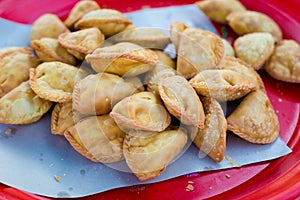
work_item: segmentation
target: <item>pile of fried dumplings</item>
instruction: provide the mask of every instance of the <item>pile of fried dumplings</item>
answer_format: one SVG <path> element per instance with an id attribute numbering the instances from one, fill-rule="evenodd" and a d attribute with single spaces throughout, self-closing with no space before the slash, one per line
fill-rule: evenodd
<path id="1" fill-rule="evenodd" d="M 247 10 L 238 0 L 205 0 L 194 3 L 209 19 L 228 26 L 239 35 L 232 45 L 214 33 L 202 29 L 189 27 L 184 22 L 174 21 L 170 24 L 169 35 L 160 29 L 135 27 L 133 23 L 117 10 L 101 8 L 95 1 L 78 1 L 71 11 L 65 21 L 52 14 L 43 14 L 34 22 L 30 36 L 31 47 L 9 47 L 0 49 L 0 123 L 9 124 L 28 124 L 36 122 L 47 112 L 52 112 L 51 121 L 51 132 L 66 138 L 72 147 L 79 153 L 93 162 L 110 163 L 125 160 L 130 169 L 141 182 L 158 177 L 166 168 L 183 150 L 190 140 L 203 152 L 216 162 L 222 162 L 226 149 L 226 135 L 228 131 L 249 142 L 261 144 L 271 143 L 278 137 L 280 128 L 277 116 L 267 95 L 261 78 L 257 71 L 263 68 L 270 76 L 281 81 L 300 83 L 300 47 L 295 41 L 282 39 L 282 33 L 278 25 L 269 17 L 264 14 Z M 241 101 L 227 117 L 222 108 L 223 102 Z M 172 58 L 165 50 L 168 45 L 174 45 L 176 52 L 176 58 Z"/>

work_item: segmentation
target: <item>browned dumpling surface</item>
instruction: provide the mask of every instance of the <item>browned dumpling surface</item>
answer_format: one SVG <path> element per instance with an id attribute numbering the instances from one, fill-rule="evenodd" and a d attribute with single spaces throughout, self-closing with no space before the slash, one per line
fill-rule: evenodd
<path id="1" fill-rule="evenodd" d="M 263 144 L 272 142 L 278 137 L 279 133 L 279 124 L 278 119 L 266 93 L 262 90 L 258 90 L 247 95 L 233 112 L 227 117 L 228 129 L 235 134 L 248 141 L 254 143 L 259 143 Z"/>
<path id="2" fill-rule="evenodd" d="M 106 114 L 110 112 L 112 108 L 112 106 L 122 99 L 132 94 L 136 91 L 136 87 L 132 83 L 126 82 L 120 77 L 116 75 L 105 73 L 101 73 L 97 74 L 93 74 L 89 75 L 77 83 L 74 88 L 73 95 L 73 108 L 83 114 L 95 114 L 99 115 L 102 114 Z"/>
<path id="3" fill-rule="evenodd" d="M 46 14 L 42 15 L 33 23 L 32 28 L 30 35 L 30 40 L 37 40 L 43 38 L 43 37 L 58 38 L 58 36 L 62 33 L 69 32 L 68 28 L 64 25 L 64 24 L 56 15 L 52 14 Z"/>
<path id="4" fill-rule="evenodd" d="M 67 102 L 72 100 L 72 94 L 75 83 L 87 75 L 87 73 L 82 70 L 78 68 L 64 63 L 58 62 L 45 62 L 41 64 L 36 68 L 30 68 L 30 86 L 38 96 L 44 99 L 55 102 Z"/>
<path id="5" fill-rule="evenodd" d="M 86 0 L 82 0 L 82 1 L 77 2 L 72 9 L 69 14 L 67 18 L 64 22 L 65 25 L 71 29 L 75 28 L 74 27 L 74 24 L 85 14 L 91 11 L 100 9 L 100 6 L 96 3 L 98 2 Z"/>
<path id="6" fill-rule="evenodd" d="M 273 19 L 266 15 L 265 14 L 253 11 L 237 11 L 228 15 L 227 18 L 229 25 L 237 34 L 242 35 L 249 33 L 258 32 L 267 32 L 271 34 L 274 38 L 276 42 L 279 42 L 282 38 L 282 33 L 280 28 Z"/>
<path id="7" fill-rule="evenodd" d="M 252 83 L 252 81 L 247 77 L 237 72 L 230 70 L 222 69 L 224 70 L 206 70 L 199 73 L 194 78 L 189 81 L 192 86 L 196 90 L 198 94 L 211 97 L 216 99 L 220 101 L 230 101 L 238 99 L 242 97 L 252 91 L 256 89 L 256 85 Z"/>
<path id="8" fill-rule="evenodd" d="M 27 81 L 22 83 L 17 87 L 12 90 L 0 99 L 0 123 L 9 124 L 27 124 L 32 123 L 39 120 L 43 115 L 45 113 L 51 108 L 52 102 L 39 98 L 30 87 L 29 81 Z"/>
<path id="9" fill-rule="evenodd" d="M 300 83 L 300 47 L 298 43 L 296 41 L 292 40 L 282 40 L 275 48 L 275 50 L 268 61 L 265 65 L 265 69 L 273 78 L 284 81 L 289 82 Z"/>
<path id="10" fill-rule="evenodd" d="M 244 11 L 247 9 L 237 0 L 202 0 L 204 1 L 200 1 L 196 2 L 196 4 L 201 11 L 209 18 L 212 20 L 222 24 L 227 24 L 227 22 L 226 17 L 231 13 L 235 11 Z"/>
<path id="11" fill-rule="evenodd" d="M 87 28 L 89 29 L 80 30 L 75 32 L 69 33 L 65 33 L 60 35 L 58 40 L 61 45 L 66 48 L 68 52 L 75 56 L 77 58 L 81 60 L 83 60 L 87 54 L 91 53 L 93 50 L 97 48 L 103 43 L 104 39 L 104 35 L 96 28 Z"/>
<path id="12" fill-rule="evenodd" d="M 2 55 L 2 57 L 0 54 L 0 98 L 16 87 L 24 81 L 27 81 L 29 78 L 29 69 L 31 68 L 35 68 L 41 61 L 36 57 L 32 55 L 32 50 L 31 48 L 25 49 L 12 49 L 8 50 L 6 49 Z"/>
<path id="13" fill-rule="evenodd" d="M 125 17 L 124 17 L 122 13 L 116 10 L 110 9 L 101 9 L 99 10 L 95 10 L 87 13 L 75 24 L 75 28 L 80 29 L 82 29 L 94 27 L 98 28 L 106 37 L 109 37 L 118 33 L 124 30 L 127 26 L 133 24 L 130 20 Z"/>
<path id="14" fill-rule="evenodd" d="M 65 103 L 57 103 L 54 108 L 52 112 L 51 119 L 51 130 L 52 134 L 54 134 L 63 135 L 66 129 L 67 129 L 72 126 L 82 118 L 87 117 L 83 115 L 82 115 L 76 111 L 72 108 L 72 102 L 67 102 Z"/>
<path id="15" fill-rule="evenodd" d="M 158 59 L 158 63 L 162 65 L 164 65 L 170 67 L 174 69 L 176 68 L 176 64 L 174 60 L 167 54 L 160 50 L 153 50 L 153 52 L 157 55 Z"/>
<path id="16" fill-rule="evenodd" d="M 170 40 L 168 36 L 161 30 L 157 28 L 147 27 L 135 27 L 127 30 L 127 29 L 119 34 L 115 35 L 114 37 L 110 38 L 114 43 L 125 42 L 130 42 L 141 46 L 145 48 L 150 48 L 163 50 L 170 42 Z"/>
<path id="17" fill-rule="evenodd" d="M 226 140 L 227 122 L 225 117 L 221 106 L 218 101 L 210 97 L 202 97 L 201 99 L 204 108 L 205 116 L 204 128 L 202 129 L 197 128 L 195 134 L 192 135 L 192 139 L 195 145 L 202 151 L 215 161 L 220 163 L 224 159 L 224 155 L 226 150 Z"/>
<path id="18" fill-rule="evenodd" d="M 185 132 L 181 129 L 176 129 L 174 130 L 167 130 L 160 132 L 151 132 L 137 131 L 133 133 L 126 134 L 123 145 L 123 150 L 126 161 L 129 167 L 132 171 L 137 177 L 140 181 L 144 181 L 155 178 L 160 175 L 178 154 L 180 153 L 187 142 L 187 136 Z"/>
<path id="19" fill-rule="evenodd" d="M 117 124 L 125 130 L 132 129 L 150 131 L 162 131 L 166 129 L 170 124 L 171 120 L 170 116 L 164 107 L 159 97 L 151 92 L 140 92 L 127 97 L 120 101 L 115 105 L 109 115 L 115 120 Z"/>
<path id="20" fill-rule="evenodd" d="M 175 20 L 170 24 L 170 39 L 173 44 L 174 44 L 176 51 L 178 50 L 179 43 L 181 34 L 182 34 L 184 30 L 188 28 L 188 26 L 182 22 Z"/>
<path id="21" fill-rule="evenodd" d="M 122 147 L 125 134 L 122 131 L 108 115 L 103 115 L 101 116 L 94 116 L 85 118 L 80 121 L 73 126 L 66 130 L 64 134 L 66 138 L 76 151 L 85 157 L 95 162 L 107 163 L 111 163 L 123 160 L 124 159 Z"/>
<path id="22" fill-rule="evenodd" d="M 197 94 L 186 79 L 180 76 L 171 76 L 165 78 L 160 82 L 159 87 L 159 93 L 168 111 L 184 124 L 189 125 L 193 125 L 203 129 L 204 121 L 204 113 L 202 104 Z"/>
<path id="23" fill-rule="evenodd" d="M 2 47 L 4 48 L 0 48 L 0 58 L 2 58 L 8 55 L 8 54 L 15 53 L 20 53 L 31 54 L 33 50 L 31 49 L 33 48 L 27 47 Z"/>
<path id="24" fill-rule="evenodd" d="M 268 59 L 271 55 L 273 53 L 275 40 L 274 39 L 270 33 L 250 33 L 243 36 L 238 37 L 235 41 L 234 43 L 234 47 L 237 57 L 243 60 L 249 64 L 256 70 L 260 69 L 262 66 Z"/>
<path id="25" fill-rule="evenodd" d="M 86 56 L 86 60 L 90 63 L 93 69 L 97 72 L 106 72 L 116 74 L 122 76 L 135 76 L 146 72 L 150 70 L 154 66 L 158 63 L 158 58 L 156 54 L 152 50 L 144 48 L 135 44 L 130 43 L 126 42 L 122 42 L 108 47 L 97 48 L 93 53 Z"/>
<path id="26" fill-rule="evenodd" d="M 235 57 L 235 52 L 233 48 L 229 42 L 227 40 L 223 39 L 222 40 L 224 47 L 224 56 L 228 56 Z"/>
<path id="27" fill-rule="evenodd" d="M 197 73 L 206 69 L 216 68 L 220 62 L 224 55 L 224 46 L 221 38 L 213 33 L 199 29 L 193 28 L 186 28 L 181 35 L 179 44 L 178 48 L 177 63 L 177 71 L 181 74 L 187 78 L 190 78 L 196 75 Z"/>
<path id="28" fill-rule="evenodd" d="M 60 45 L 57 39 L 51 38 L 44 38 L 37 40 L 33 40 L 31 41 L 31 45 L 40 59 L 45 62 L 57 61 L 66 63 L 71 65 L 75 65 L 76 64 L 76 60 L 64 47 Z"/>

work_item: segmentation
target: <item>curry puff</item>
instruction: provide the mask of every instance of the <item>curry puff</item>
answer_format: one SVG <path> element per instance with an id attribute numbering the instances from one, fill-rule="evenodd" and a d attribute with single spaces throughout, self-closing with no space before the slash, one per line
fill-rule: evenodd
<path id="1" fill-rule="evenodd" d="M 0 52 L 0 98 L 16 87 L 24 81 L 27 81 L 29 78 L 29 70 L 30 68 L 34 68 L 39 65 L 41 61 L 36 57 L 32 55 L 32 49 L 30 48 L 22 49 L 19 48 L 15 49 L 7 49 L 2 51 L 2 56 Z"/>
<path id="2" fill-rule="evenodd" d="M 165 130 L 169 126 L 171 122 L 171 118 L 169 114 L 164 107 L 163 104 L 158 96 L 150 92 L 140 92 L 127 97 L 120 101 L 115 105 L 110 113 L 110 115 L 120 127 L 124 130 L 128 130 L 133 129 L 138 130 L 153 131 L 157 131 L 159 132 Z"/>
<path id="3" fill-rule="evenodd" d="M 194 28 L 186 28 L 180 36 L 180 40 L 178 48 L 177 57 L 177 71 L 181 74 L 187 78 L 191 78 L 201 71 L 208 69 L 215 69 L 222 59 L 224 55 L 224 45 L 221 38 L 213 33 L 208 31 L 203 30 Z"/>
<path id="4" fill-rule="evenodd" d="M 95 162 L 107 163 L 111 163 L 123 160 L 124 159 L 122 147 L 125 134 L 115 123 L 108 115 L 103 115 L 101 116 L 93 116 L 85 118 L 81 120 L 73 126 L 68 129 L 64 134 L 66 138 L 76 151 L 85 157 Z"/>
<path id="5" fill-rule="evenodd" d="M 33 40 L 31 41 L 31 45 L 40 59 L 45 62 L 57 61 L 66 63 L 71 65 L 75 65 L 76 64 L 76 60 L 64 47 L 60 45 L 57 39 L 49 38 L 44 38 L 37 40 Z"/>
<path id="6" fill-rule="evenodd" d="M 214 21 L 218 22 L 222 24 L 227 24 L 227 22 L 226 17 L 231 13 L 235 11 L 244 11 L 247 9 L 237 0 L 205 0 L 197 2 L 196 3 L 196 4 L 201 11 L 209 18 Z"/>
<path id="7" fill-rule="evenodd" d="M 90 28 L 86 29 L 70 33 L 65 33 L 60 35 L 58 39 L 59 43 L 65 48 L 66 48 L 69 53 L 73 55 L 77 58 L 81 60 L 84 60 L 85 56 L 93 51 L 93 50 L 97 48 L 103 43 L 104 39 L 104 35 L 96 28 Z"/>
<path id="8" fill-rule="evenodd" d="M 204 118 L 205 118 L 202 104 L 197 94 L 186 79 L 180 76 L 171 76 L 165 78 L 160 82 L 159 87 L 159 93 L 165 105 L 169 112 L 185 125 L 193 125 L 203 129 L 204 122 Z"/>
<path id="9" fill-rule="evenodd" d="M 112 40 L 114 43 L 125 42 L 130 42 L 141 46 L 145 48 L 150 48 L 163 50 L 170 42 L 170 40 L 168 36 L 161 30 L 157 28 L 145 27 L 137 27 L 139 28 L 134 27 L 134 28 L 127 29 L 111 38 L 108 40 Z"/>
<path id="10" fill-rule="evenodd" d="M 43 115 L 45 113 L 51 108 L 52 102 L 42 99 L 34 93 L 34 91 L 30 88 L 29 81 L 27 81 L 22 83 L 17 87 L 12 90 L 0 99 L 0 123 L 9 124 L 27 124 L 35 122 L 39 120 Z"/>
<path id="11" fill-rule="evenodd" d="M 244 96 L 250 92 L 257 89 L 255 84 L 247 77 L 241 75 L 240 73 L 230 70 L 222 69 L 224 70 L 206 70 L 201 72 L 189 81 L 193 88 L 194 87 L 198 94 L 211 97 L 216 99 L 219 101 L 230 101 L 238 99 Z"/>
<path id="12" fill-rule="evenodd" d="M 127 26 L 131 25 L 132 23 L 130 20 L 125 17 L 124 17 L 122 13 L 116 10 L 110 9 L 99 9 L 101 10 L 96 10 L 86 13 L 79 21 L 75 23 L 75 28 L 78 29 L 82 29 L 94 27 L 99 29 L 106 37 L 109 37 L 118 33 L 122 31 L 127 28 Z"/>
<path id="13" fill-rule="evenodd" d="M 226 150 L 226 140 L 227 122 L 225 117 L 221 106 L 218 101 L 210 97 L 202 97 L 201 100 L 203 104 L 205 115 L 204 129 L 194 128 L 191 130 L 196 131 L 191 133 L 193 142 L 198 148 L 216 162 L 220 162 L 224 159 L 224 155 Z"/>
<path id="14" fill-rule="evenodd" d="M 95 115 L 105 114 L 109 113 L 114 105 L 119 101 L 128 96 L 132 94 L 137 90 L 136 86 L 129 82 L 125 82 L 124 79 L 116 75 L 111 74 L 107 73 L 99 73 L 97 74 L 91 74 L 81 80 L 75 85 L 73 93 L 73 108 L 83 114 L 88 114 Z"/>
<path id="15" fill-rule="evenodd" d="M 87 75 L 87 73 L 82 70 L 78 68 L 64 63 L 58 62 L 45 62 L 41 64 L 36 68 L 30 68 L 30 86 L 38 96 L 44 99 L 55 102 L 67 102 L 72 100 L 72 94 L 75 83 Z"/>
<path id="16" fill-rule="evenodd" d="M 269 58 L 273 52 L 274 48 L 275 41 L 271 34 L 267 33 L 250 33 L 243 36 L 238 37 L 235 41 L 234 43 L 234 47 L 237 57 L 243 60 L 249 64 L 256 70 L 260 69 L 262 66 Z"/>
<path id="17" fill-rule="evenodd" d="M 30 35 L 30 41 L 33 40 L 37 40 L 46 37 L 52 38 L 56 38 L 57 39 L 59 35 L 66 32 L 70 32 L 63 22 L 55 15 L 53 14 L 46 14 L 42 15 L 33 23 L 32 28 Z"/>
<path id="18" fill-rule="evenodd" d="M 133 131 L 127 134 L 126 134 L 123 145 L 123 150 L 125 158 L 127 164 L 131 170 L 140 181 L 144 181 L 155 178 L 165 171 L 166 167 L 181 153 L 184 147 L 187 142 L 187 137 L 186 133 L 181 129 L 168 130 L 170 129 L 160 132 Z"/>
<path id="19" fill-rule="evenodd" d="M 264 144 L 273 142 L 277 138 L 279 134 L 279 124 L 277 116 L 269 100 L 267 95 L 264 90 L 257 90 L 247 95 L 233 112 L 227 117 L 228 129 L 233 132 L 233 133 L 250 142 Z"/>
<path id="20" fill-rule="evenodd" d="M 189 28 L 188 27 L 185 23 L 175 20 L 170 24 L 170 39 L 174 46 L 175 46 L 175 49 L 177 52 L 178 48 L 181 35 L 185 29 Z"/>
<path id="21" fill-rule="evenodd" d="M 144 48 L 135 44 L 130 43 L 126 42 L 122 42 L 108 47 L 97 48 L 93 53 L 86 56 L 86 60 L 90 63 L 93 69 L 97 72 L 106 72 L 116 74 L 122 76 L 135 76 L 144 73 L 148 71 L 155 66 L 158 62 L 158 57 L 152 50 Z"/>
<path id="22" fill-rule="evenodd" d="M 84 1 L 80 1 L 74 5 L 74 6 L 70 12 L 67 18 L 64 22 L 65 25 L 71 29 L 75 28 L 74 27 L 74 24 L 79 20 L 87 13 L 91 11 L 100 9 L 100 6 L 96 3 L 98 2 L 93 1 L 83 0 Z"/>
<path id="23" fill-rule="evenodd" d="M 265 70 L 274 78 L 283 81 L 295 83 L 300 83 L 300 47 L 298 43 L 296 41 L 292 40 L 282 40 L 275 48 L 275 50 L 268 61 L 265 65 Z"/>
<path id="24" fill-rule="evenodd" d="M 249 33 L 258 32 L 267 32 L 271 34 L 274 38 L 276 42 L 279 42 L 282 38 L 282 32 L 280 28 L 273 19 L 266 15 L 265 14 L 253 11 L 235 11 L 237 12 L 233 12 L 227 16 L 227 20 L 229 24 L 229 25 L 237 34 L 242 35 Z"/>

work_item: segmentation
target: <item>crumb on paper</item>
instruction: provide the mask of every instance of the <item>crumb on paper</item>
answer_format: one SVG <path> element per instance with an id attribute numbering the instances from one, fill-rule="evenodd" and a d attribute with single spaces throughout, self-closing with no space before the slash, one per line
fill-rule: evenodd
<path id="1" fill-rule="evenodd" d="M 145 5 L 141 7 L 142 11 L 143 9 L 147 9 L 151 8 L 150 5 Z"/>
<path id="2" fill-rule="evenodd" d="M 60 176 L 56 175 L 54 175 L 54 179 L 58 182 L 60 182 Z"/>
<path id="3" fill-rule="evenodd" d="M 194 190 L 194 186 L 191 184 L 195 183 L 192 181 L 188 181 L 188 185 L 187 185 L 185 190 L 189 192 L 189 191 L 193 191 Z"/>
<path id="4" fill-rule="evenodd" d="M 212 167 L 208 165 L 203 168 L 205 169 L 210 169 Z"/>
<path id="5" fill-rule="evenodd" d="M 230 174 L 225 174 L 225 177 L 228 179 L 231 177 Z"/>
<path id="6" fill-rule="evenodd" d="M 66 176 L 68 174 L 64 173 L 63 176 Z"/>
<path id="7" fill-rule="evenodd" d="M 228 162 L 229 161 L 230 166 L 231 165 L 234 165 L 234 160 L 229 156 L 225 156 L 225 158 Z"/>
<path id="8" fill-rule="evenodd" d="M 238 167 L 241 167 L 241 165 L 239 164 L 235 165 Z"/>
<path id="9" fill-rule="evenodd" d="M 12 129 L 10 128 L 8 128 L 5 132 L 6 135 L 10 135 L 12 133 Z"/>
<path id="10" fill-rule="evenodd" d="M 188 181 L 188 184 L 193 184 L 195 182 L 192 181 Z"/>

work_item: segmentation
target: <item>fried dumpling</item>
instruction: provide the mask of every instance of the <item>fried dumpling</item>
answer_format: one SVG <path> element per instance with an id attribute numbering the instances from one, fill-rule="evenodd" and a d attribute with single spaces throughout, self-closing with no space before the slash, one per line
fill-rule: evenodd
<path id="1" fill-rule="evenodd" d="M 250 33 L 243 36 L 238 37 L 235 41 L 234 43 L 234 47 L 236 54 L 237 57 L 243 60 L 249 64 L 256 70 L 260 69 L 265 62 L 266 62 L 273 52 L 274 48 L 275 41 L 271 34 L 267 33 Z"/>
<path id="2" fill-rule="evenodd" d="M 202 0 L 204 1 L 200 1 L 196 2 L 196 4 L 201 11 L 209 18 L 212 20 L 222 24 L 227 24 L 227 22 L 226 17 L 231 13 L 235 11 L 244 11 L 247 9 L 237 0 Z"/>
<path id="3" fill-rule="evenodd" d="M 153 50 L 153 52 L 157 55 L 158 59 L 158 64 L 167 66 L 172 68 L 175 69 L 176 67 L 175 61 L 167 54 L 160 50 Z"/>
<path id="4" fill-rule="evenodd" d="M 0 99 L 0 123 L 9 124 L 27 124 L 35 122 L 39 120 L 43 115 L 45 113 L 51 108 L 52 102 L 39 98 L 30 87 L 29 81 L 27 81 L 22 83 L 17 87 L 12 90 Z"/>
<path id="5" fill-rule="evenodd" d="M 30 40 L 37 40 L 45 37 L 54 38 L 58 38 L 58 36 L 62 33 L 69 32 L 68 28 L 65 25 L 56 15 L 52 14 L 43 14 L 33 23 L 32 28 L 30 35 Z"/>
<path id="6" fill-rule="evenodd" d="M 115 43 L 124 42 L 128 42 L 136 44 L 141 46 L 145 48 L 159 49 L 162 50 L 170 43 L 170 40 L 168 36 L 161 30 L 157 28 L 145 27 L 136 27 L 129 29 L 122 32 L 109 39 L 110 40 L 111 40 Z"/>
<path id="7" fill-rule="evenodd" d="M 106 114 L 110 112 L 112 108 L 112 106 L 122 99 L 134 93 L 137 89 L 132 83 L 126 82 L 120 77 L 116 75 L 105 73 L 101 73 L 97 74 L 92 74 L 88 76 L 81 80 L 75 85 L 73 93 L 73 108 L 83 114 L 91 114 L 95 115 Z"/>
<path id="8" fill-rule="evenodd" d="M 91 11 L 100 9 L 100 6 L 96 3 L 98 2 L 86 0 L 82 0 L 82 1 L 77 2 L 72 9 L 69 14 L 67 18 L 64 22 L 65 25 L 71 29 L 75 28 L 74 27 L 74 24 L 83 17 L 83 15 Z"/>
<path id="9" fill-rule="evenodd" d="M 196 90 L 198 94 L 211 97 L 216 99 L 219 101 L 230 101 L 238 99 L 242 97 L 252 91 L 257 89 L 255 84 L 247 77 L 235 71 L 229 70 L 223 69 L 225 70 L 206 70 L 201 72 L 189 81 L 192 87 Z"/>
<path id="10" fill-rule="evenodd" d="M 2 58 L 10 54 L 15 53 L 20 53 L 31 54 L 33 50 L 32 49 L 31 47 L 3 47 L 1 48 L 0 49 L 0 58 Z"/>
<path id="11" fill-rule="evenodd" d="M 235 57 L 235 52 L 233 48 L 229 42 L 227 40 L 223 39 L 222 40 L 224 47 L 224 56 L 228 56 Z"/>
<path id="12" fill-rule="evenodd" d="M 57 61 L 66 63 L 71 65 L 75 65 L 76 64 L 76 60 L 64 47 L 60 45 L 57 39 L 51 38 L 44 38 L 37 40 L 33 40 L 31 41 L 31 45 L 40 59 L 45 62 Z"/>
<path id="13" fill-rule="evenodd" d="M 128 134 L 126 134 L 123 145 L 123 150 L 126 162 L 129 167 L 132 171 L 137 177 L 140 181 L 144 181 L 155 178 L 161 174 L 177 155 L 179 155 L 183 148 L 187 142 L 187 136 L 185 132 L 181 129 L 176 129 L 174 130 L 167 130 L 160 132 L 133 131 Z"/>
<path id="14" fill-rule="evenodd" d="M 117 124 L 125 130 L 132 129 L 138 130 L 153 131 L 157 131 L 159 132 L 165 130 L 170 124 L 171 120 L 170 116 L 164 107 L 159 97 L 151 92 L 140 92 L 127 97 L 120 101 L 115 105 L 109 115 L 114 119 Z"/>
<path id="15" fill-rule="evenodd" d="M 227 117 L 228 129 L 233 132 L 233 133 L 250 142 L 263 144 L 272 142 L 278 137 L 279 133 L 279 124 L 278 119 L 267 95 L 263 90 L 257 90 L 247 95 L 233 112 Z"/>
<path id="16" fill-rule="evenodd" d="M 179 43 L 181 35 L 182 34 L 184 30 L 188 28 L 188 26 L 182 22 L 175 20 L 170 24 L 170 39 L 173 44 L 174 44 L 176 51 L 178 50 Z"/>
<path id="17" fill-rule="evenodd" d="M 61 45 L 65 48 L 66 48 L 69 53 L 73 55 L 77 58 L 81 60 L 84 60 L 85 56 L 93 51 L 93 50 L 97 48 L 103 43 L 104 39 L 104 35 L 96 28 L 87 28 L 89 29 L 80 30 L 75 32 L 69 33 L 65 33 L 60 35 L 58 40 Z"/>
<path id="18" fill-rule="evenodd" d="M 109 37 L 118 33 L 124 30 L 127 26 L 133 24 L 130 20 L 125 17 L 124 17 L 122 13 L 116 10 L 110 9 L 101 9 L 99 10 L 95 10 L 87 13 L 75 24 L 75 28 L 80 29 L 82 29 L 94 27 L 98 28 L 106 37 Z"/>
<path id="19" fill-rule="evenodd" d="M 141 47 L 135 44 L 130 43 L 126 42 L 122 42 L 108 47 L 97 48 L 93 53 L 86 56 L 86 60 L 90 63 L 93 69 L 97 72 L 106 72 L 116 74 L 122 76 L 135 76 L 146 72 L 158 63 L 158 58 L 156 54 L 152 50 Z"/>
<path id="20" fill-rule="evenodd" d="M 169 112 L 185 125 L 193 125 L 203 129 L 204 119 L 204 113 L 202 104 L 197 94 L 186 79 L 180 76 L 171 76 L 165 78 L 160 82 L 159 87 L 159 93 L 165 105 Z"/>
<path id="21" fill-rule="evenodd" d="M 202 97 L 201 100 L 203 104 L 205 115 L 204 129 L 193 129 L 197 132 L 192 133 L 192 139 L 195 145 L 203 152 L 215 161 L 220 163 L 224 159 L 224 155 L 226 150 L 226 140 L 227 122 L 225 117 L 221 106 L 218 101 L 210 97 Z"/>
<path id="22" fill-rule="evenodd" d="M 187 28 L 181 35 L 177 54 L 177 71 L 181 74 L 187 78 L 190 78 L 194 76 L 199 72 L 208 69 L 217 68 L 217 66 L 220 62 L 224 55 L 224 45 L 221 38 L 213 33 L 199 29 L 193 28 Z"/>
<path id="23" fill-rule="evenodd" d="M 125 134 L 122 131 L 108 115 L 103 115 L 101 116 L 93 116 L 85 118 L 81 120 L 73 126 L 66 130 L 64 134 L 66 138 L 76 151 L 85 157 L 95 162 L 107 163 L 111 163 L 123 160 L 124 159 L 122 147 Z"/>
<path id="24" fill-rule="evenodd" d="M 58 62 L 45 62 L 41 64 L 36 68 L 30 68 L 30 85 L 34 92 L 40 97 L 47 100 L 55 102 L 67 102 L 72 100 L 72 94 L 75 83 L 87 75 L 87 73 L 82 70 L 78 68 L 64 63 Z"/>
<path id="25" fill-rule="evenodd" d="M 266 15 L 265 14 L 253 11 L 235 11 L 237 12 L 233 12 L 227 16 L 227 20 L 229 24 L 229 25 L 237 34 L 242 35 L 249 33 L 258 32 L 267 32 L 271 34 L 274 38 L 276 42 L 279 42 L 282 38 L 282 32 L 280 28 L 273 19 Z"/>
<path id="26" fill-rule="evenodd" d="M 16 87 L 23 82 L 28 80 L 29 78 L 29 70 L 30 68 L 34 68 L 39 65 L 41 61 L 36 57 L 32 55 L 32 50 L 33 49 L 29 48 L 28 49 L 24 49 L 6 50 L 5 53 L 3 51 L 2 57 L 0 54 L 0 98 Z"/>
<path id="27" fill-rule="evenodd" d="M 282 40 L 275 48 L 275 50 L 268 61 L 265 65 L 265 69 L 269 75 L 276 79 L 283 81 L 295 83 L 300 83 L 300 47 L 298 43 L 296 41 L 292 40 Z"/>

